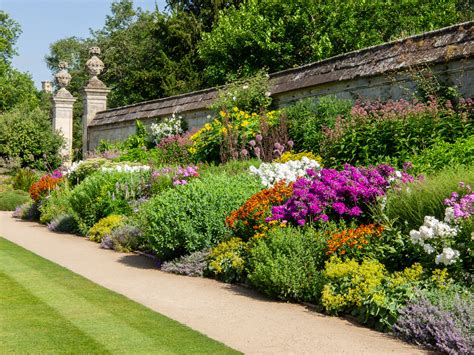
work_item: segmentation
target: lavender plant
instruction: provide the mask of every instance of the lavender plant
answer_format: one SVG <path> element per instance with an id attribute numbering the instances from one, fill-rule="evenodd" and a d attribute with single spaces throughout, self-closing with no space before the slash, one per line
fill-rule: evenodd
<path id="1" fill-rule="evenodd" d="M 189 276 L 197 276 L 202 277 L 207 267 L 207 261 L 210 253 L 207 249 L 202 251 L 198 251 L 162 264 L 161 270 L 166 272 Z"/>

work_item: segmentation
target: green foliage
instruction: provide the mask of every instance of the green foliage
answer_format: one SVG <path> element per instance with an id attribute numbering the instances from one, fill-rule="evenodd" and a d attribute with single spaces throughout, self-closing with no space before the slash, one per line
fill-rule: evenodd
<path id="1" fill-rule="evenodd" d="M 69 199 L 71 195 L 71 191 L 67 185 L 68 184 L 61 184 L 57 189 L 52 190 L 48 198 L 43 200 L 39 208 L 41 214 L 40 217 L 40 223 L 47 224 L 53 220 L 63 215 L 68 215 L 72 214 L 72 209 L 70 204 Z"/>
<path id="2" fill-rule="evenodd" d="M 232 110 L 233 107 L 237 107 L 243 111 L 254 112 L 258 112 L 269 107 L 272 103 L 272 99 L 269 95 L 269 75 L 263 70 L 258 72 L 253 76 L 246 79 L 242 79 L 232 82 L 218 92 L 218 96 L 213 103 L 212 108 L 216 110 L 224 109 L 228 111 Z"/>
<path id="3" fill-rule="evenodd" d="M 91 240 L 100 243 L 104 237 L 111 234 L 113 230 L 121 226 L 125 222 L 125 217 L 120 215 L 112 215 L 114 214 L 108 216 L 101 219 L 88 230 L 87 237 Z"/>
<path id="4" fill-rule="evenodd" d="M 8 191 L 0 192 L 0 211 L 13 211 L 17 207 L 21 205 L 30 200 L 28 193 L 21 190 L 16 190 L 12 191 Z"/>
<path id="5" fill-rule="evenodd" d="M 59 166 L 61 162 L 59 151 L 63 143 L 63 138 L 57 133 L 53 132 L 48 113 L 38 108 L 31 110 L 27 106 L 22 106 L 0 115 L 0 157 L 19 157 L 22 167 L 29 167 L 41 170 L 51 170 Z"/>
<path id="6" fill-rule="evenodd" d="M 148 192 L 147 188 L 148 174 L 136 173 L 124 173 L 114 172 L 102 173 L 92 174 L 73 190 L 69 199 L 72 208 L 78 220 L 78 223 L 82 233 L 86 234 L 91 227 L 102 218 L 110 214 L 130 215 L 133 210 L 133 203 L 142 197 Z"/>
<path id="7" fill-rule="evenodd" d="M 319 152 L 321 140 L 323 139 L 322 127 L 333 127 L 336 117 L 340 115 L 347 115 L 350 111 L 352 107 L 352 100 L 346 99 L 338 99 L 333 96 L 323 96 L 317 100 L 313 98 L 308 98 L 297 101 L 296 103 L 285 108 L 283 112 L 287 115 L 288 121 L 288 129 L 290 137 L 295 144 L 294 149 L 298 151 L 305 150 Z"/>
<path id="8" fill-rule="evenodd" d="M 19 24 L 14 20 L 4 11 L 0 9 L 0 61 L 5 62 L 9 62 L 14 55 L 16 54 L 15 45 L 18 38 L 21 33 L 21 28 Z"/>
<path id="9" fill-rule="evenodd" d="M 271 229 L 266 238 L 256 240 L 249 253 L 248 277 L 252 285 L 266 294 L 285 300 L 292 300 L 319 303 L 320 295 L 324 282 L 324 278 L 320 271 L 323 267 L 325 244 L 322 234 L 311 228 L 298 228 L 288 227 Z"/>
<path id="10" fill-rule="evenodd" d="M 79 234 L 80 232 L 79 227 L 77 221 L 73 215 L 69 214 L 62 214 L 52 219 L 48 224 L 48 229 L 51 231 L 63 233 L 74 234 Z"/>
<path id="11" fill-rule="evenodd" d="M 193 180 L 186 185 L 178 186 L 174 189 L 168 190 L 156 196 L 141 206 L 138 217 L 138 225 L 143 226 L 144 235 L 148 242 L 147 246 L 161 258 L 167 260 L 195 251 L 211 247 L 222 241 L 229 231 L 224 222 L 227 215 L 233 210 L 239 207 L 243 202 L 260 188 L 259 183 L 256 179 L 248 174 L 243 174 L 231 176 L 222 173 L 214 175 L 201 175 L 201 178 Z"/>
<path id="12" fill-rule="evenodd" d="M 23 191 L 28 192 L 32 184 L 33 184 L 39 180 L 40 176 L 37 172 L 29 168 L 20 168 L 13 177 L 12 180 L 12 185 L 14 189 Z"/>
<path id="13" fill-rule="evenodd" d="M 380 115 L 370 112 L 366 115 L 352 115 L 339 119 L 333 130 L 325 132 L 325 137 L 322 143 L 321 154 L 325 163 L 330 166 L 340 166 L 347 163 L 354 165 L 366 165 L 389 161 L 394 165 L 401 165 L 415 154 L 420 153 L 424 150 L 442 142 L 452 143 L 457 139 L 472 136 L 474 132 L 474 126 L 471 119 L 465 119 L 473 114 L 469 108 L 466 112 L 456 112 L 452 110 L 446 110 L 441 107 L 435 110 L 427 109 L 428 105 L 420 112 L 413 112 L 406 114 L 396 114 L 392 117 L 389 113 L 383 111 Z"/>
<path id="14" fill-rule="evenodd" d="M 94 173 L 100 170 L 103 165 L 107 163 L 107 160 L 103 158 L 96 158 L 92 159 L 88 159 L 77 163 L 73 163 L 71 170 L 68 175 L 68 179 L 69 183 L 73 186 L 80 184 L 85 178 Z"/>
<path id="15" fill-rule="evenodd" d="M 106 236 L 102 241 L 101 247 L 109 247 L 114 250 L 120 252 L 129 252 L 139 250 L 142 246 L 144 241 L 142 235 L 141 230 L 136 226 L 132 224 L 123 222 L 125 223 L 113 229 L 111 233 Z"/>
<path id="16" fill-rule="evenodd" d="M 40 104 L 39 96 L 33 82 L 30 74 L 21 72 L 0 61 L 0 114 L 7 112 L 20 105 L 27 107 L 31 110 Z"/>
<path id="17" fill-rule="evenodd" d="M 219 243 L 216 247 L 212 248 L 209 257 L 209 262 L 208 266 L 209 272 L 219 279 L 227 283 L 230 283 L 242 281 L 244 277 L 244 272 L 246 261 L 245 262 L 248 250 L 248 245 L 239 238 L 230 238 L 229 240 Z"/>
<path id="18" fill-rule="evenodd" d="M 458 0 L 440 1 L 430 0 L 426 1 L 418 0 L 386 2 L 381 0 L 369 1 L 352 1 L 338 0 L 329 2 L 308 0 L 284 1 L 262 0 L 247 0 L 238 8 L 230 8 L 220 17 L 212 31 L 203 34 L 203 39 L 199 46 L 199 53 L 204 62 L 206 81 L 212 85 L 221 84 L 227 80 L 241 76 L 250 76 L 261 68 L 265 68 L 270 72 L 286 69 L 398 38 L 456 23 L 464 17 L 463 11 L 456 9 Z"/>
<path id="19" fill-rule="evenodd" d="M 343 262 L 334 256 L 326 263 L 325 276 L 328 280 L 323 289 L 321 301 L 326 311 L 333 314 L 348 313 L 358 317 L 359 322 L 371 324 L 381 330 L 389 329 L 397 319 L 397 310 L 414 296 L 414 288 L 422 283 L 423 269 L 419 264 L 415 264 L 401 272 L 388 273 L 383 264 L 376 260 L 366 259 L 360 263 L 350 259 Z"/>
<path id="20" fill-rule="evenodd" d="M 424 150 L 408 159 L 409 161 L 413 163 L 414 171 L 421 173 L 433 173 L 441 170 L 447 167 L 459 166 L 472 167 L 474 166 L 474 134 L 466 138 L 458 138 L 454 143 L 442 142 L 437 142 L 431 147 Z"/>
<path id="21" fill-rule="evenodd" d="M 395 225 L 407 234 L 413 229 L 418 229 L 423 223 L 425 216 L 433 216 L 440 220 L 444 220 L 444 212 L 446 207 L 443 203 L 444 199 L 450 197 L 451 192 L 456 191 L 460 192 L 463 190 L 459 186 L 459 182 L 464 182 L 472 186 L 474 183 L 474 169 L 470 168 L 454 167 L 447 167 L 436 175 L 426 177 L 424 181 L 412 183 L 406 188 L 400 191 L 389 191 L 387 198 L 386 209 L 385 213 L 390 219 L 395 220 Z"/>

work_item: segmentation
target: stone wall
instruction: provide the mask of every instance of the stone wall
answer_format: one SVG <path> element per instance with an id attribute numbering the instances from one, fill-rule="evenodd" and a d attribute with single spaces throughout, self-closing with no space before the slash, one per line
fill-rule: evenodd
<path id="1" fill-rule="evenodd" d="M 412 79 L 412 73 L 420 68 L 428 67 L 445 82 L 458 87 L 464 97 L 474 97 L 474 22 L 469 22 L 352 52 L 300 67 L 270 74 L 270 91 L 276 105 L 280 108 L 305 97 L 316 97 L 331 94 L 343 98 L 354 98 L 363 97 L 387 99 L 395 99 L 412 96 L 415 85 Z M 210 113 L 209 106 L 218 93 L 216 87 L 186 94 L 149 101 L 105 111 L 99 112 L 88 126 L 89 149 L 93 149 L 101 139 L 112 141 L 123 140 L 135 132 L 134 121 L 139 118 L 148 126 L 159 117 L 167 117 L 174 113 L 181 115 L 188 123 L 190 128 L 202 126 L 207 120 Z"/>

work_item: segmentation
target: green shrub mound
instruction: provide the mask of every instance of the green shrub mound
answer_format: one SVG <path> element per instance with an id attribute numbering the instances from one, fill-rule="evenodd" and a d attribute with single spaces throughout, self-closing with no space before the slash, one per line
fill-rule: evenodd
<path id="1" fill-rule="evenodd" d="M 125 221 L 125 217 L 120 215 L 116 215 L 112 214 L 100 220 L 95 224 L 90 229 L 87 234 L 87 237 L 91 240 L 100 243 L 104 238 L 112 233 L 116 229 L 123 225 Z"/>
<path id="2" fill-rule="evenodd" d="M 206 175 L 192 181 L 188 184 L 162 193 L 154 197 L 142 206 L 139 212 L 138 223 L 143 229 L 144 235 L 148 242 L 148 246 L 163 260 L 168 260 L 213 246 L 223 239 L 229 232 L 224 222 L 227 215 L 233 210 L 238 208 L 249 197 L 260 189 L 260 184 L 258 180 L 248 174 L 241 174 L 233 176 L 218 174 L 216 175 Z"/>
<path id="3" fill-rule="evenodd" d="M 4 157 L 11 158 L 15 157 L 19 158 L 22 167 L 29 167 L 41 170 L 53 169 L 57 167 L 61 164 L 61 158 L 59 152 L 63 144 L 63 138 L 57 133 L 53 131 L 48 112 L 39 108 L 31 109 L 25 105 L 15 108 L 10 111 L 0 115 L 0 157 Z"/>
<path id="4" fill-rule="evenodd" d="M 12 211 L 29 200 L 29 194 L 21 190 L 15 190 L 13 191 L 6 191 L 0 193 L 0 211 Z"/>
<path id="5" fill-rule="evenodd" d="M 321 292 L 324 285 L 324 278 L 322 272 L 324 265 L 324 241 L 319 233 L 311 228 L 277 228 L 271 231 L 266 238 L 258 240 L 250 251 L 248 271 L 248 279 L 254 287 L 270 296 L 285 300 L 292 300 L 319 303 Z"/>
<path id="6" fill-rule="evenodd" d="M 56 189 L 51 192 L 48 198 L 44 200 L 39 208 L 41 214 L 40 219 L 40 223 L 47 224 L 53 220 L 59 217 L 66 215 L 70 215 L 73 213 L 70 202 L 71 191 L 67 185 L 63 183 L 63 185 Z"/>
<path id="7" fill-rule="evenodd" d="M 146 192 L 147 188 L 145 181 L 147 181 L 147 173 L 139 173 L 99 172 L 89 176 L 73 190 L 69 199 L 72 209 L 76 216 L 82 233 L 85 235 L 92 226 L 101 219 L 111 214 L 130 215 L 133 210 L 133 202 L 143 197 Z"/>
<path id="8" fill-rule="evenodd" d="M 12 179 L 12 185 L 15 190 L 21 190 L 27 192 L 28 192 L 31 186 L 32 185 L 39 180 L 39 173 L 34 170 L 27 168 L 21 168 L 23 169 L 19 169 Z"/>

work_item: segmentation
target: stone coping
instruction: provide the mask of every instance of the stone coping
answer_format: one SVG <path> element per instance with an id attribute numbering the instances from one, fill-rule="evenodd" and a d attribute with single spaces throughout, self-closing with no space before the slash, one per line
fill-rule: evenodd
<path id="1" fill-rule="evenodd" d="M 281 94 L 319 85 L 365 77 L 380 75 L 386 73 L 404 70 L 423 65 L 427 65 L 474 57 L 474 21 L 471 21 L 416 35 L 336 56 L 320 61 L 294 68 L 270 74 L 270 87 L 271 95 L 275 97 Z M 170 115 L 174 113 L 187 113 L 207 109 L 216 97 L 219 87 L 201 90 L 179 95 L 147 101 L 99 112 L 89 126 L 98 126 L 139 119 L 151 118 Z"/>

